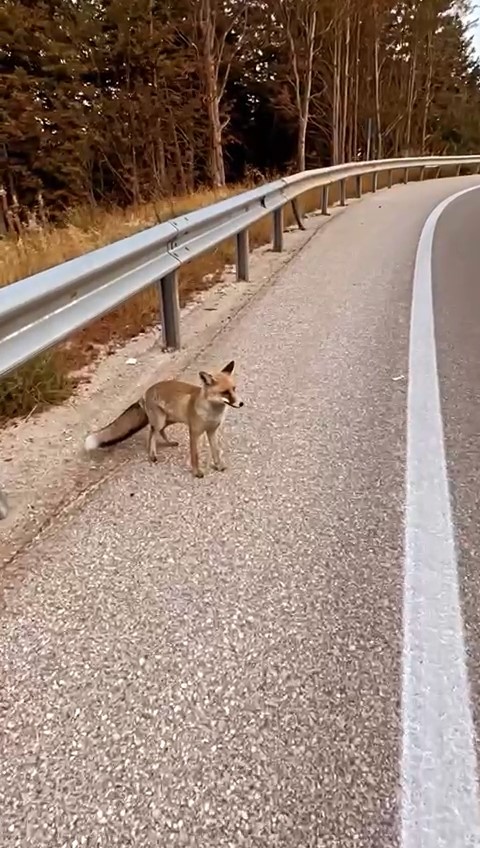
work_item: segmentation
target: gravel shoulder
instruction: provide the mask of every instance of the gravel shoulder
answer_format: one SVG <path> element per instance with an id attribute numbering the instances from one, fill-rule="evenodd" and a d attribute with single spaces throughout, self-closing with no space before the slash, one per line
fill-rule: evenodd
<path id="1" fill-rule="evenodd" d="M 0 484 L 8 499 L 8 517 L 0 522 L 0 562 L 7 563 L 61 512 L 69 507 L 88 490 L 94 488 L 128 460 L 128 453 L 121 448 L 98 457 L 84 453 L 83 446 L 85 435 L 92 429 L 104 425 L 135 399 L 153 382 L 179 374 L 207 347 L 219 332 L 266 287 L 273 283 L 277 274 L 287 265 L 318 231 L 344 212 L 342 208 L 334 208 L 328 218 L 315 214 L 306 218 L 306 232 L 291 229 L 285 233 L 285 251 L 281 254 L 274 254 L 268 245 L 252 252 L 250 260 L 250 282 L 236 282 L 234 269 L 226 269 L 222 281 L 190 303 L 182 312 L 182 349 L 177 352 L 163 352 L 161 345 L 161 329 L 153 328 L 99 361 L 89 375 L 90 379 L 64 404 L 23 420 L 18 420 L 0 431 Z"/>

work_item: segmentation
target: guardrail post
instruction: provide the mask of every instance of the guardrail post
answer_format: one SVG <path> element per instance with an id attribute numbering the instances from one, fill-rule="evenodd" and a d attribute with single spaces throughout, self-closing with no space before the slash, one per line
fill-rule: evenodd
<path id="1" fill-rule="evenodd" d="M 284 213 L 283 206 L 273 211 L 273 252 L 280 252 L 283 250 L 284 234 Z"/>
<path id="2" fill-rule="evenodd" d="M 163 278 L 160 283 L 162 323 L 163 342 L 166 349 L 179 349 L 181 345 L 180 324 L 180 312 L 177 271 L 172 271 Z"/>
<path id="3" fill-rule="evenodd" d="M 357 175 L 356 180 L 356 196 L 359 200 L 362 196 L 362 175 Z"/>
<path id="4" fill-rule="evenodd" d="M 403 179 L 404 184 L 406 184 L 408 183 L 409 175 L 409 169 L 407 168 L 405 168 L 404 173 L 404 181 Z"/>
<path id="5" fill-rule="evenodd" d="M 346 181 L 347 180 L 343 179 L 340 182 L 340 205 L 343 207 L 347 206 L 346 201 Z"/>
<path id="6" fill-rule="evenodd" d="M 321 201 L 321 215 L 329 215 L 328 209 L 329 201 L 329 186 L 327 185 L 322 186 Z"/>
<path id="7" fill-rule="evenodd" d="M 372 192 L 376 192 L 378 187 L 378 172 L 374 171 L 372 175 Z"/>
<path id="8" fill-rule="evenodd" d="M 419 180 L 422 181 L 423 181 L 425 177 L 426 167 L 424 166 L 422 166 L 420 170 Z"/>
<path id="9" fill-rule="evenodd" d="M 459 164 L 456 169 L 456 175 L 457 177 L 461 175 L 462 166 L 463 165 Z"/>
<path id="10" fill-rule="evenodd" d="M 387 184 L 389 189 L 391 189 L 393 184 L 393 171 L 391 168 L 388 172 L 388 179 Z"/>
<path id="11" fill-rule="evenodd" d="M 437 166 L 436 170 L 435 168 L 435 179 L 438 179 L 440 176 L 441 171 L 441 167 L 440 166 Z"/>
<path id="12" fill-rule="evenodd" d="M 248 228 L 239 232 L 236 236 L 236 273 L 237 281 L 243 280 L 248 282 L 249 278 L 249 235 Z"/>

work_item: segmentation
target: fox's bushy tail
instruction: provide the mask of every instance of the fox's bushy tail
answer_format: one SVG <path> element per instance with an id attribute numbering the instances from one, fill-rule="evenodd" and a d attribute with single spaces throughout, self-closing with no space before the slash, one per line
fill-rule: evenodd
<path id="1" fill-rule="evenodd" d="M 87 436 L 84 445 L 86 450 L 90 451 L 115 445 L 125 440 L 141 430 L 148 424 L 148 418 L 144 409 L 138 400 L 130 406 L 112 422 L 102 429 Z"/>

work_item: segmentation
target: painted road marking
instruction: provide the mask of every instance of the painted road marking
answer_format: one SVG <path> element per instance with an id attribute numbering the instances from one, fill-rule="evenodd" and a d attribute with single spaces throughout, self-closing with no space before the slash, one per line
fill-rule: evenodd
<path id="1" fill-rule="evenodd" d="M 417 249 L 413 286 L 410 333 L 407 435 L 407 461 L 405 541 L 404 627 L 402 705 L 403 745 L 401 770 L 402 788 L 402 848 L 472 848 L 480 845 L 480 808 L 474 730 L 471 709 L 458 581 L 457 565 L 445 452 L 435 345 L 432 288 L 432 249 L 436 225 L 443 211 L 459 197 L 479 188 L 473 187 L 454 194 L 436 207 L 425 223 Z"/>

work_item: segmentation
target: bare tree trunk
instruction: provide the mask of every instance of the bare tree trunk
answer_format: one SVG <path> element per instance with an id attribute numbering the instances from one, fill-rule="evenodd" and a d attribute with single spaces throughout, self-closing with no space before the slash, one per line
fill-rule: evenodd
<path id="1" fill-rule="evenodd" d="M 395 130 L 394 151 L 394 157 L 399 157 L 401 154 L 401 124 L 400 121 Z"/>
<path id="2" fill-rule="evenodd" d="M 332 117 L 332 164 L 338 164 L 340 160 L 339 154 L 340 136 L 339 132 L 340 114 L 340 43 L 339 28 L 337 24 L 335 27 L 334 45 L 333 66 L 333 94 Z"/>
<path id="3" fill-rule="evenodd" d="M 194 147 L 194 143 L 190 142 L 186 148 L 186 160 L 187 182 L 188 190 L 190 193 L 194 191 L 195 183 L 195 172 Z"/>
<path id="4" fill-rule="evenodd" d="M 421 141 L 421 155 L 425 154 L 426 150 L 427 130 L 428 119 L 431 102 L 431 92 L 432 86 L 433 66 L 432 43 L 432 33 L 429 33 L 427 39 L 427 76 L 425 88 L 425 96 L 422 120 Z"/>
<path id="5" fill-rule="evenodd" d="M 218 83 L 218 57 L 215 57 L 215 34 L 216 22 L 211 0 L 195 0 L 198 27 L 200 39 L 199 49 L 201 57 L 201 69 L 205 91 L 209 133 L 209 164 L 211 180 L 214 187 L 221 187 L 225 185 L 225 172 L 222 139 L 222 125 L 220 115 Z"/>
<path id="6" fill-rule="evenodd" d="M 358 156 L 358 122 L 359 100 L 359 92 L 360 76 L 359 72 L 360 60 L 360 49 L 361 23 L 360 16 L 357 20 L 355 59 L 355 66 L 354 70 L 355 74 L 353 110 L 352 147 L 352 159 L 356 160 Z"/>
<path id="7" fill-rule="evenodd" d="M 167 184 L 167 174 L 166 163 L 165 146 L 162 138 L 160 136 L 157 143 L 158 159 L 158 163 L 160 183 L 162 187 L 162 190 L 164 190 Z"/>
<path id="8" fill-rule="evenodd" d="M 351 30 L 350 11 L 348 10 L 346 25 L 345 40 L 344 72 L 343 91 L 343 108 L 341 132 L 340 145 L 341 162 L 346 162 L 347 115 L 348 116 L 349 85 L 350 79 L 349 75 L 350 53 L 350 34 Z"/>
<path id="9" fill-rule="evenodd" d="M 134 110 L 133 93 L 131 87 L 130 51 L 128 48 L 127 58 L 126 81 L 128 97 L 128 114 L 129 140 L 131 157 L 130 180 L 131 201 L 135 204 L 141 203 L 141 196 L 138 176 L 136 138 L 135 130 L 137 125 L 134 114 Z"/>
<path id="10" fill-rule="evenodd" d="M 182 153 L 178 136 L 177 127 L 174 114 L 171 103 L 171 96 L 164 81 L 165 95 L 165 102 L 169 117 L 170 132 L 173 142 L 173 148 L 176 167 L 176 172 L 182 194 L 187 194 L 187 183 L 185 173 Z"/>
<path id="11" fill-rule="evenodd" d="M 220 115 L 219 106 L 215 76 L 215 66 L 210 51 L 206 47 L 203 57 L 206 89 L 207 111 L 209 120 L 210 140 L 210 167 L 212 183 L 216 187 L 221 187 L 225 185 L 225 171 L 222 140 L 222 125 Z"/>
<path id="12" fill-rule="evenodd" d="M 412 126 L 413 109 L 415 100 L 417 61 L 418 45 L 415 43 L 412 54 L 409 71 L 409 76 L 407 100 L 407 115 L 405 135 L 404 151 L 406 155 L 409 155 L 411 146 Z"/>
<path id="13" fill-rule="evenodd" d="M 309 117 L 313 72 L 313 65 L 317 24 L 317 14 L 316 7 L 308 3 L 294 9 L 296 14 L 292 14 L 292 9 L 286 4 L 281 4 L 281 11 L 287 35 L 293 71 L 293 84 L 297 115 L 297 167 L 300 172 L 306 169 L 306 141 Z M 301 28 L 299 33 L 297 29 L 299 20 L 301 21 Z"/>
<path id="14" fill-rule="evenodd" d="M 159 140 L 159 128 L 157 124 L 155 129 L 154 138 L 152 145 L 152 168 L 157 186 L 157 190 L 162 192 L 164 188 L 161 177 L 160 168 L 160 163 L 157 158 L 157 151 Z M 156 57 L 154 56 L 153 60 L 152 77 L 152 86 L 155 96 L 156 113 L 158 114 L 159 93 L 158 88 L 158 81 Z M 151 41 L 153 41 L 154 31 L 154 0 L 149 0 L 149 29 Z"/>
<path id="15" fill-rule="evenodd" d="M 299 128 L 298 155 L 298 165 L 300 172 L 306 169 L 306 139 L 310 108 L 310 102 L 312 85 L 314 46 L 315 42 L 316 20 L 316 11 L 312 10 L 309 22 L 307 36 L 307 59 L 304 84 L 303 97 L 301 104 L 301 108 Z"/>
<path id="16" fill-rule="evenodd" d="M 382 158 L 382 134 L 381 111 L 380 86 L 379 42 L 377 4 L 375 1 L 374 8 L 374 86 L 375 108 L 376 135 L 377 145 L 376 156 L 378 159 Z"/>
<path id="17" fill-rule="evenodd" d="M 307 120 L 304 115 L 300 115 L 299 120 L 297 140 L 297 171 L 304 171 L 306 168 L 306 144 L 307 124 Z"/>
<path id="18" fill-rule="evenodd" d="M 213 0 L 192 0 L 192 10 L 196 19 L 198 40 L 196 48 L 201 58 L 200 66 L 204 85 L 209 126 L 210 140 L 209 158 L 212 183 L 216 187 L 224 187 L 226 179 L 223 151 L 223 131 L 227 123 L 222 121 L 220 107 L 230 73 L 233 60 L 244 39 L 247 20 L 247 0 L 240 2 L 235 14 L 231 14 L 227 26 L 225 23 L 222 3 L 218 7 Z M 234 41 L 233 45 L 226 39 L 234 33 Z"/>

